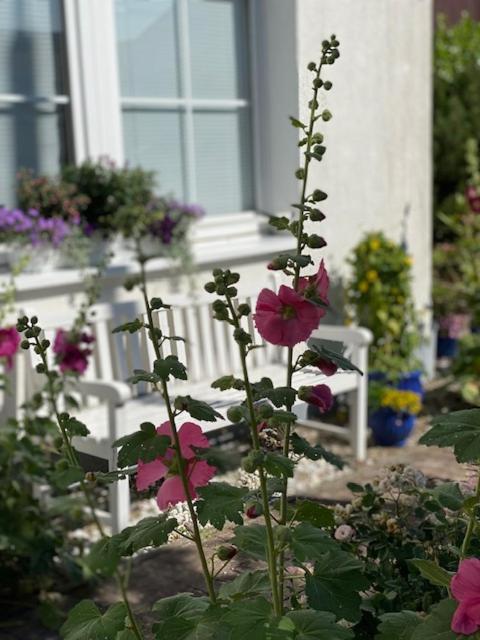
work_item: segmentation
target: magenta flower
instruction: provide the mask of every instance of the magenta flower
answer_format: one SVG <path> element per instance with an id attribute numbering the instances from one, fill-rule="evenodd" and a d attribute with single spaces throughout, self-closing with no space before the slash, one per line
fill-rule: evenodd
<path id="1" fill-rule="evenodd" d="M 161 511 L 187 499 L 181 476 L 179 474 L 179 461 L 173 446 L 172 430 L 170 422 L 166 422 L 156 429 L 159 436 L 169 436 L 171 440 L 171 445 L 163 456 L 159 457 L 151 462 L 138 461 L 138 468 L 136 482 L 137 490 L 142 491 L 164 478 L 164 481 L 157 492 L 157 504 Z M 216 472 L 216 468 L 210 465 L 206 461 L 198 459 L 195 448 L 206 449 L 209 445 L 208 440 L 202 431 L 200 425 L 190 422 L 185 422 L 178 431 L 182 458 L 185 462 L 188 481 L 188 491 L 190 498 L 197 498 L 196 488 L 207 484 Z"/>
<path id="2" fill-rule="evenodd" d="M 452 619 L 451 627 L 454 632 L 466 635 L 474 634 L 480 627 L 480 560 L 476 558 L 469 558 L 461 561 L 457 572 L 453 577 L 450 586 L 452 594 L 459 604 Z"/>
<path id="3" fill-rule="evenodd" d="M 333 375 L 338 371 L 338 366 L 333 362 L 325 358 L 319 356 L 312 364 L 320 370 L 324 375 L 328 377 Z"/>
<path id="4" fill-rule="evenodd" d="M 298 291 L 307 298 L 328 305 L 329 277 L 322 258 L 317 274 L 311 276 L 299 278 Z M 325 313 L 325 309 L 320 309 L 322 318 Z"/>
<path id="5" fill-rule="evenodd" d="M 471 211 L 475 213 L 480 213 L 480 195 L 477 190 L 474 186 L 469 186 L 466 190 L 466 195 Z"/>
<path id="6" fill-rule="evenodd" d="M 0 328 L 0 357 L 5 358 L 6 360 L 6 367 L 9 371 L 13 366 L 13 357 L 17 351 L 20 343 L 20 336 L 16 328 L 11 326 L 11 327 Z"/>
<path id="7" fill-rule="evenodd" d="M 256 326 L 260 334 L 266 341 L 276 345 L 291 347 L 308 339 L 314 329 L 316 329 L 323 314 L 323 310 L 306 300 L 293 289 L 282 284 L 277 295 L 273 290 L 263 288 L 257 299 L 256 312 L 254 318 Z"/>
<path id="8" fill-rule="evenodd" d="M 298 395 L 299 399 L 300 399 L 319 408 L 322 413 L 329 411 L 333 405 L 333 396 L 329 387 L 324 384 L 313 386 L 304 386 L 299 388 Z"/>
<path id="9" fill-rule="evenodd" d="M 88 366 L 88 360 L 92 350 L 87 346 L 94 341 L 94 337 L 84 332 L 80 334 L 59 329 L 56 333 L 53 346 L 53 351 L 56 356 L 56 361 L 62 373 L 70 372 L 76 374 L 83 374 Z"/>

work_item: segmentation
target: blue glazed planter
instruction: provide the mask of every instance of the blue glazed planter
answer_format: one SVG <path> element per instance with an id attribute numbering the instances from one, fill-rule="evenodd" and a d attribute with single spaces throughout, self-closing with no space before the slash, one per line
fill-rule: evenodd
<path id="1" fill-rule="evenodd" d="M 452 358 L 456 356 L 458 351 L 458 339 L 454 338 L 444 337 L 438 336 L 437 341 L 437 358 Z"/>
<path id="2" fill-rule="evenodd" d="M 376 410 L 369 417 L 369 425 L 372 430 L 376 444 L 383 446 L 395 446 L 400 447 L 404 446 L 415 425 L 416 418 L 414 415 L 406 413 L 398 413 L 389 408 L 384 407 Z"/>
<path id="3" fill-rule="evenodd" d="M 394 388 L 401 390 L 406 390 L 415 392 L 423 398 L 424 392 L 421 377 L 421 370 L 416 370 L 411 372 L 410 372 L 403 375 L 395 381 L 388 380 L 386 373 L 375 371 L 369 373 L 369 380 L 376 382 L 383 382 Z"/>

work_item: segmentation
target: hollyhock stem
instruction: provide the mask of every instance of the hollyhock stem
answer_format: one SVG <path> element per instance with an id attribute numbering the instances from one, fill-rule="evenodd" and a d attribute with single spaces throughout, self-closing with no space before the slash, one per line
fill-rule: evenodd
<path id="1" fill-rule="evenodd" d="M 475 510 L 477 506 L 480 502 L 480 472 L 477 481 L 476 490 L 474 496 L 476 500 L 475 504 L 471 509 L 466 531 L 464 539 L 462 545 L 460 554 L 460 558 L 463 559 L 467 556 L 471 540 L 476 524 L 476 519 Z"/>
<path id="2" fill-rule="evenodd" d="M 216 603 L 217 599 L 212 576 L 210 572 L 202 542 L 200 530 L 197 517 L 190 492 L 189 482 L 186 472 L 186 464 L 181 452 L 180 442 L 175 422 L 175 417 L 168 391 L 168 386 L 166 381 L 162 379 L 161 386 L 161 391 L 166 406 L 173 437 L 174 445 L 180 464 L 180 475 L 193 528 L 193 537 L 199 556 L 206 586 L 209 597 L 212 603 Z M 145 262 L 140 256 L 139 260 L 141 271 L 141 281 L 140 286 L 142 293 L 149 324 L 152 329 L 154 325 L 152 309 L 149 301 L 147 289 L 147 281 L 145 267 Z M 162 357 L 159 345 L 152 332 L 150 332 L 150 339 L 153 345 L 156 358 L 160 360 Z"/>
<path id="3" fill-rule="evenodd" d="M 319 62 L 313 85 L 313 97 L 310 103 L 310 110 L 306 149 L 304 155 L 303 178 L 301 193 L 297 237 L 297 255 L 301 254 L 304 248 L 304 244 L 302 239 L 304 224 L 304 215 L 306 200 L 307 185 L 310 161 L 311 161 L 310 154 L 312 146 L 312 138 L 315 121 L 315 116 L 317 108 L 317 98 L 319 89 L 316 83 L 320 78 L 323 62 Z M 287 520 L 287 515 L 288 477 L 283 480 L 280 503 L 280 520 L 281 524 L 285 525 Z M 289 346 L 287 356 L 287 380 L 286 385 L 289 389 L 292 385 L 294 369 L 293 360 L 293 348 Z M 285 558 L 282 550 L 279 556 L 279 570 L 281 599 L 283 603 L 284 580 L 283 579 Z M 283 444 L 283 455 L 288 457 L 290 448 L 291 425 L 287 424 L 285 430 Z M 293 288 L 297 291 L 298 289 L 301 266 L 297 261 L 294 266 Z M 286 406 L 287 410 L 291 411 L 293 403 Z"/>
<path id="4" fill-rule="evenodd" d="M 47 380 L 48 398 L 51 410 L 54 415 L 63 440 L 66 452 L 67 458 L 71 465 L 76 467 L 80 466 L 75 450 L 72 446 L 67 432 L 65 429 L 58 407 L 54 388 L 46 354 L 37 335 L 35 338 L 35 343 L 39 354 L 41 358 Z M 132 632 L 138 640 L 144 640 L 144 637 L 139 627 L 129 601 L 125 578 L 117 568 L 114 574 L 126 609 Z M 94 504 L 91 493 L 84 480 L 82 478 L 80 485 L 91 513 L 92 519 L 102 539 L 107 537 L 103 527 L 96 513 Z"/>
<path id="5" fill-rule="evenodd" d="M 263 468 L 258 469 L 267 538 L 267 550 L 268 570 L 272 592 L 272 596 L 274 611 L 276 615 L 282 615 L 283 609 L 283 602 L 278 578 L 277 569 L 277 557 L 275 546 L 272 522 L 268 497 L 267 481 Z M 260 442 L 257 427 L 257 422 L 255 413 L 252 389 L 249 378 L 246 360 L 247 353 L 244 344 L 238 343 L 240 357 L 247 401 L 247 405 L 250 418 L 250 427 L 252 443 L 254 450 L 260 451 Z M 236 329 L 241 329 L 239 318 L 236 312 L 230 297 L 226 294 L 226 299 L 233 323 Z"/>

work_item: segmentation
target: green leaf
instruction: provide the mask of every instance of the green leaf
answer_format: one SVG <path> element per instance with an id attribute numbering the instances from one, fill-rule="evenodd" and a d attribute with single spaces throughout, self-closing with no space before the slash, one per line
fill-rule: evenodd
<path id="1" fill-rule="evenodd" d="M 194 633 L 199 622 L 209 606 L 209 600 L 205 597 L 196 597 L 188 593 L 183 593 L 173 596 L 161 599 L 154 604 L 152 610 L 160 621 L 152 625 L 156 640 L 192 640 L 196 637 Z"/>
<path id="2" fill-rule="evenodd" d="M 232 375 L 227 375 L 217 379 L 211 383 L 211 387 L 224 391 L 233 388 L 234 382 L 235 384 L 236 378 Z"/>
<path id="3" fill-rule="evenodd" d="M 137 317 L 135 320 L 122 324 L 118 326 L 113 329 L 112 333 L 128 332 L 132 334 L 140 330 L 144 325 L 142 321 Z"/>
<path id="4" fill-rule="evenodd" d="M 304 124 L 298 119 L 292 116 L 289 116 L 289 119 L 293 127 L 294 126 L 296 128 L 300 128 L 305 129 L 306 127 L 306 125 Z"/>
<path id="5" fill-rule="evenodd" d="M 276 452 L 266 452 L 264 459 L 263 465 L 266 471 L 271 475 L 277 477 L 293 477 L 295 465 L 294 461 L 280 453 Z"/>
<path id="6" fill-rule="evenodd" d="M 284 406 L 290 407 L 294 404 L 296 396 L 296 390 L 290 387 L 277 387 L 267 392 L 265 397 L 269 399 L 277 408 Z"/>
<path id="7" fill-rule="evenodd" d="M 170 355 L 165 358 L 155 360 L 153 366 L 155 374 L 160 377 L 161 380 L 168 381 L 171 375 L 175 379 L 187 380 L 187 371 L 185 365 L 179 361 L 177 356 Z"/>
<path id="8" fill-rule="evenodd" d="M 84 479 L 85 475 L 85 471 L 80 467 L 71 466 L 64 469 L 57 469 L 52 473 L 51 478 L 52 482 L 60 489 L 65 490 L 71 485 L 75 483 L 79 482 Z"/>
<path id="9" fill-rule="evenodd" d="M 90 433 L 89 430 L 85 424 L 74 417 L 70 417 L 67 419 L 62 421 L 62 425 L 66 429 L 68 433 L 71 437 L 75 436 L 86 437 Z"/>
<path id="10" fill-rule="evenodd" d="M 137 384 L 140 382 L 145 382 L 153 384 L 157 384 L 161 379 L 157 374 L 153 373 L 140 369 L 134 369 L 134 375 L 129 377 L 127 380 L 130 384 Z"/>
<path id="11" fill-rule="evenodd" d="M 354 637 L 352 631 L 336 624 L 334 615 L 325 611 L 303 610 L 289 612 L 286 616 L 294 625 L 296 633 L 295 640 L 348 640 Z"/>
<path id="12" fill-rule="evenodd" d="M 453 447 L 455 456 L 459 462 L 477 462 L 480 458 L 480 409 L 473 409 L 454 412 L 448 415 L 436 417 L 432 419 L 432 428 L 420 438 L 419 442 L 427 446 Z"/>
<path id="13" fill-rule="evenodd" d="M 272 618 L 272 606 L 265 598 L 261 597 L 237 601 L 231 604 L 227 612 L 222 618 L 222 623 L 229 627 L 229 640 L 266 640 L 271 637 L 268 633 L 271 628 Z"/>
<path id="14" fill-rule="evenodd" d="M 296 422 L 297 418 L 296 414 L 292 412 L 283 410 L 274 410 L 272 417 L 268 419 L 268 424 L 271 426 L 281 426 L 287 424 L 291 424 Z"/>
<path id="15" fill-rule="evenodd" d="M 449 587 L 452 576 L 449 572 L 439 566 L 433 561 L 421 559 L 412 559 L 408 562 L 415 566 L 419 571 L 421 575 L 433 585 L 444 587 Z"/>
<path id="16" fill-rule="evenodd" d="M 430 614 L 424 621 L 415 628 L 411 637 L 409 640 L 456 640 L 457 636 L 451 629 L 451 621 L 458 604 L 455 600 L 445 599 L 432 607 Z"/>
<path id="17" fill-rule="evenodd" d="M 66 621 L 60 630 L 63 640 L 116 640 L 117 633 L 123 630 L 125 626 L 126 610 L 124 603 L 117 603 L 108 608 L 106 612 L 102 614 L 93 601 L 87 600 L 83 600 L 76 605 L 69 613 Z"/>
<path id="18" fill-rule="evenodd" d="M 332 510 L 320 504 L 307 500 L 297 503 L 295 510 L 295 520 L 300 521 L 308 522 L 314 526 L 319 528 L 322 527 L 333 527 L 335 523 L 334 514 Z"/>
<path id="19" fill-rule="evenodd" d="M 375 640 L 411 640 L 414 629 L 420 624 L 421 619 L 415 612 L 409 611 L 404 611 L 400 612 L 383 614 L 380 618 L 381 622 L 378 627 L 380 634 L 375 636 Z"/>
<path id="20" fill-rule="evenodd" d="M 364 489 L 363 485 L 357 484 L 359 483 L 350 482 L 348 483 L 347 484 L 347 488 L 353 493 L 363 493 Z"/>
<path id="21" fill-rule="evenodd" d="M 352 622 L 357 622 L 362 614 L 360 610 L 361 600 L 359 593 L 369 587 L 369 582 L 362 572 L 363 566 L 361 562 L 350 554 L 335 548 L 327 552 L 315 563 L 314 575 L 306 575 L 306 593 L 309 605 L 314 609 L 333 612 L 340 619 L 345 619 Z"/>
<path id="22" fill-rule="evenodd" d="M 175 401 L 175 406 L 181 406 L 183 410 L 187 411 L 192 417 L 199 420 L 213 422 L 219 419 L 223 419 L 222 415 L 207 403 L 203 401 L 194 399 L 190 396 L 178 396 Z"/>
<path id="23" fill-rule="evenodd" d="M 266 571 L 257 570 L 257 571 L 243 573 L 230 582 L 221 585 L 219 591 L 220 598 L 236 600 L 261 594 L 270 591 L 270 582 L 268 574 Z"/>
<path id="24" fill-rule="evenodd" d="M 224 482 L 213 482 L 202 487 L 198 487 L 197 491 L 200 498 L 195 504 L 199 521 L 203 526 L 209 522 L 218 530 L 222 530 L 226 521 L 233 522 L 237 524 L 243 524 L 244 499 L 249 490 L 244 487 L 236 487 Z"/>
<path id="25" fill-rule="evenodd" d="M 280 231 L 288 229 L 288 228 L 290 221 L 286 216 L 270 216 L 268 221 L 270 225 Z"/>
<path id="26" fill-rule="evenodd" d="M 139 460 L 146 462 L 152 461 L 164 455 L 171 443 L 170 436 L 158 435 L 155 426 L 151 423 L 142 423 L 140 430 L 131 434 L 124 436 L 116 441 L 113 446 L 121 449 L 118 453 L 118 467 L 122 468 L 131 465 L 137 464 Z"/>
<path id="27" fill-rule="evenodd" d="M 121 556 L 130 556 L 139 550 L 149 547 L 158 547 L 168 542 L 168 536 L 178 525 L 177 520 L 166 515 L 160 515 L 153 517 L 148 517 L 141 520 L 134 526 L 128 527 L 118 534 L 112 536 L 111 542 L 116 548 Z"/>
<path id="28" fill-rule="evenodd" d="M 312 445 L 304 438 L 300 436 L 296 433 L 292 433 L 290 439 L 293 452 L 297 454 L 305 457 L 311 460 L 316 460 L 323 459 L 330 464 L 340 469 L 343 469 L 344 463 L 342 459 L 334 454 L 328 451 L 323 447 L 320 444 Z"/>
<path id="29" fill-rule="evenodd" d="M 308 522 L 302 522 L 292 530 L 291 546 L 295 559 L 301 562 L 308 560 L 315 560 L 323 558 L 327 552 L 338 547 L 337 543 L 324 532 Z"/>
<path id="30" fill-rule="evenodd" d="M 115 640 L 137 640 L 137 637 L 134 632 L 130 629 L 125 629 L 117 634 Z"/>
<path id="31" fill-rule="evenodd" d="M 345 350 L 345 346 L 342 342 L 314 338 L 308 341 L 309 347 L 323 358 L 337 365 L 338 368 L 347 371 L 355 371 L 363 375 L 363 372 L 347 358 L 343 354 Z"/>
<path id="32" fill-rule="evenodd" d="M 266 557 L 266 533 L 265 526 L 255 524 L 248 526 L 237 526 L 234 530 L 234 536 L 230 542 L 243 551 L 248 554 L 258 558 L 265 559 Z"/>
<path id="33" fill-rule="evenodd" d="M 107 536 L 94 543 L 84 561 L 89 569 L 94 575 L 111 576 L 117 568 L 121 558 L 115 540 Z"/>

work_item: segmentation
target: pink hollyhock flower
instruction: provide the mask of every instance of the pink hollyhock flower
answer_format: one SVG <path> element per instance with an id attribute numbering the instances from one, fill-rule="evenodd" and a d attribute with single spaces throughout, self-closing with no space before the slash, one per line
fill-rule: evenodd
<path id="1" fill-rule="evenodd" d="M 254 317 L 256 326 L 260 334 L 266 341 L 276 345 L 291 347 L 308 339 L 314 329 L 318 327 L 319 321 L 323 314 L 322 310 L 306 300 L 293 289 L 281 284 L 277 295 L 273 290 L 263 288 L 257 299 L 256 312 Z"/>
<path id="2" fill-rule="evenodd" d="M 164 455 L 151 462 L 138 461 L 138 468 L 136 482 L 137 490 L 142 491 L 161 479 L 165 479 L 157 492 L 157 504 L 162 511 L 173 505 L 186 500 L 187 498 L 178 466 L 179 462 L 173 445 L 172 430 L 170 422 L 166 422 L 157 428 L 157 435 L 170 436 L 172 444 Z M 178 431 L 182 458 L 185 460 L 188 480 L 188 492 L 191 498 L 197 498 L 196 488 L 207 484 L 216 472 L 216 468 L 210 465 L 206 461 L 198 459 L 194 448 L 206 449 L 209 445 L 208 440 L 202 431 L 200 425 L 190 422 L 185 422 Z"/>
<path id="3" fill-rule="evenodd" d="M 318 407 L 322 413 L 329 411 L 333 405 L 333 397 L 330 388 L 324 384 L 308 387 L 300 387 L 298 394 L 299 399 Z"/>
<path id="4" fill-rule="evenodd" d="M 480 213 L 480 195 L 475 187 L 471 186 L 466 189 L 466 196 L 471 210 L 475 213 Z"/>
<path id="5" fill-rule="evenodd" d="M 452 619 L 451 627 L 454 632 L 466 635 L 474 634 L 480 627 L 480 560 L 476 558 L 468 558 L 460 562 L 457 573 L 453 576 L 450 586 L 452 594 L 459 604 Z"/>
<path id="6" fill-rule="evenodd" d="M 307 298 L 319 301 L 328 306 L 329 277 L 324 264 L 324 260 L 322 258 L 317 274 L 311 276 L 299 278 L 298 287 L 298 292 L 305 296 Z M 320 309 L 322 317 L 325 313 L 325 309 Z"/>
<path id="7" fill-rule="evenodd" d="M 56 356 L 56 360 L 62 373 L 69 372 L 79 374 L 83 374 L 88 366 L 88 359 L 92 352 L 91 349 L 86 346 L 94 341 L 94 337 L 84 332 L 80 334 L 76 334 L 70 333 L 60 328 L 56 333 L 53 346 L 53 351 Z"/>
<path id="8" fill-rule="evenodd" d="M 20 343 L 20 336 L 15 327 L 7 327 L 5 328 L 0 328 L 0 357 L 6 358 L 6 366 L 9 371 L 13 365 L 13 357 L 17 351 Z"/>

